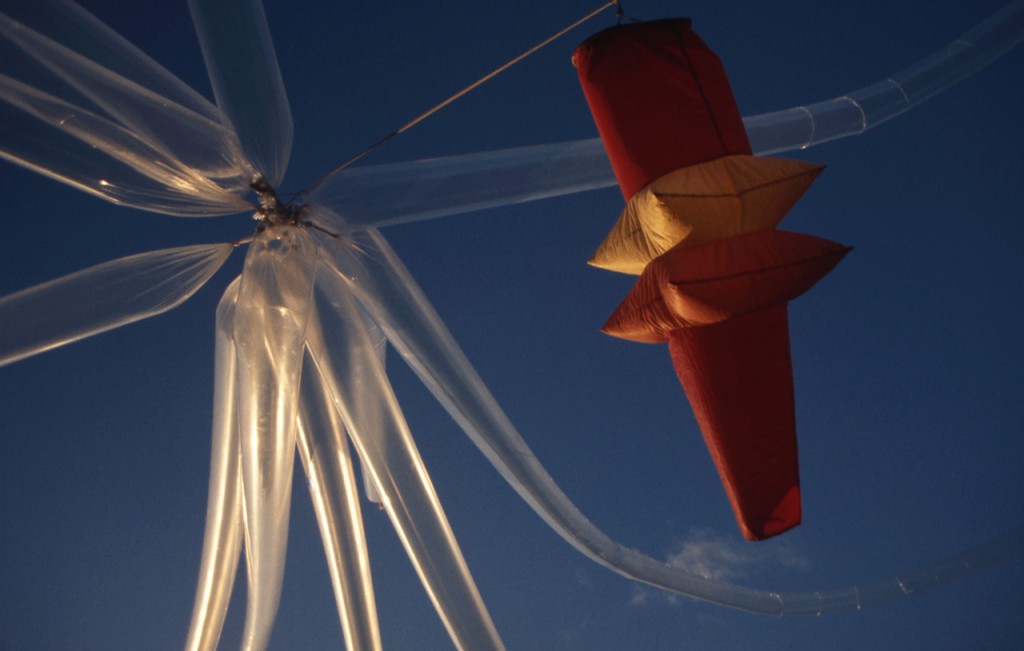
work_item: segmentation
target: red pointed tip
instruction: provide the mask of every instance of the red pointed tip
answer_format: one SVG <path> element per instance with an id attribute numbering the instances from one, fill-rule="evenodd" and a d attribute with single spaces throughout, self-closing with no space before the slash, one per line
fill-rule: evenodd
<path id="1" fill-rule="evenodd" d="M 749 541 L 761 541 L 779 535 L 799 525 L 802 520 L 802 508 L 800 490 L 798 486 L 792 486 L 783 496 L 774 510 L 763 522 L 748 522 L 740 521 L 741 534 Z"/>

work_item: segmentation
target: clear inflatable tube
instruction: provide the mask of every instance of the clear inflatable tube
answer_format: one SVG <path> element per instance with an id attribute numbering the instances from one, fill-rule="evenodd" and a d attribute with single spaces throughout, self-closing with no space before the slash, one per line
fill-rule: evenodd
<path id="1" fill-rule="evenodd" d="M 226 123 L 220 110 L 200 94 L 72 0 L 34 0 L 30 2 L 6 2 L 3 7 L 9 18 L 32 30 L 44 35 L 61 46 L 93 62 L 97 68 L 106 70 L 124 79 L 129 85 L 145 89 L 211 121 Z M 44 83 L 43 78 L 32 76 L 32 83 Z M 11 65 L 14 61 L 5 61 L 4 65 Z M 4 55 L 12 55 L 6 49 Z"/>
<path id="2" fill-rule="evenodd" d="M 311 204 L 328 206 L 345 216 L 349 229 L 390 225 L 458 214 L 612 186 L 616 183 L 612 170 L 599 139 L 533 146 L 383 165 L 352 167 L 329 177 L 305 197 Z"/>
<path id="3" fill-rule="evenodd" d="M 615 177 L 599 138 L 384 165 L 349 168 L 325 179 L 307 198 L 312 203 L 329 206 L 345 216 L 350 228 L 387 225 L 464 213 L 480 209 L 518 203 L 616 185 Z M 1015 0 L 943 48 L 882 81 L 829 100 L 743 118 L 754 153 L 764 155 L 807 147 L 863 132 L 914 107 L 979 70 L 1024 40 L 1024 0 Z"/>
<path id="4" fill-rule="evenodd" d="M 235 133 L 216 119 L 194 111 L 125 78 L 27 27 L 0 15 L 0 32 L 9 46 L 17 49 L 19 54 L 40 65 L 55 77 L 76 91 L 119 123 L 151 144 L 154 149 L 167 151 L 197 173 L 210 178 L 234 177 L 237 173 L 241 153 Z M 224 152 L 236 152 L 235 156 L 225 157 Z"/>
<path id="5" fill-rule="evenodd" d="M 237 299 L 239 282 L 237 278 L 225 291 L 217 309 L 216 326 L 214 405 L 210 477 L 204 540 L 192 618 L 185 647 L 185 651 L 215 651 L 221 635 L 239 563 L 243 537 L 243 505 L 239 433 L 236 406 L 236 356 L 233 328 L 234 305 Z"/>
<path id="6" fill-rule="evenodd" d="M 246 159 L 252 163 L 259 175 L 273 187 L 278 187 L 284 175 L 291 152 L 293 128 L 290 109 L 266 19 L 260 0 L 188 0 L 218 107 L 227 115 L 242 144 Z"/>
<path id="7" fill-rule="evenodd" d="M 203 175 L 183 165 L 169 154 L 115 123 L 85 109 L 44 93 L 4 75 L 0 75 L 0 115 L 3 119 L 0 129 L 4 144 L 0 156 L 115 203 L 182 216 L 204 216 L 236 213 L 246 209 L 249 204 Z"/>
<path id="8" fill-rule="evenodd" d="M 316 246 L 306 229 L 290 226 L 280 226 L 263 231 L 251 244 L 242 273 L 233 320 L 233 333 L 237 358 L 237 406 L 240 435 L 245 534 L 249 576 L 248 599 L 243 644 L 246 649 L 266 649 L 282 590 L 291 498 L 299 388 L 306 331 L 310 319 L 317 254 Z"/>
<path id="9" fill-rule="evenodd" d="M 307 351 L 303 365 L 298 428 L 298 451 L 309 482 L 311 495 L 324 546 L 345 642 L 345 648 L 351 651 L 379 651 L 382 647 L 370 567 L 369 553 L 364 533 L 358 486 L 350 453 L 348 439 L 340 414 L 326 392 L 316 368 Z"/>
<path id="10" fill-rule="evenodd" d="M 124 325 L 165 312 L 184 302 L 220 268 L 233 250 L 233 244 L 214 244 L 181 247 L 142 253 L 104 263 L 0 298 L 0 359 L 0 366 Z"/>
<path id="11" fill-rule="evenodd" d="M 400 260 L 377 230 L 368 230 L 344 239 L 321 238 L 329 263 L 335 266 L 405 360 L 476 445 L 517 492 L 562 537 L 589 558 L 629 578 L 715 604 L 763 614 L 782 615 L 805 615 L 854 609 L 911 596 L 1023 554 L 1024 532 L 1013 532 L 1003 538 L 907 574 L 867 584 L 835 590 L 782 593 L 752 589 L 708 578 L 682 570 L 620 545 L 591 523 L 558 487 L 508 419 Z M 341 219 L 324 208 L 316 213 L 326 226 L 339 228 Z"/>
<path id="12" fill-rule="evenodd" d="M 249 205 L 239 196 L 247 191 L 254 171 L 243 158 L 238 140 L 220 111 L 74 4 L 43 2 L 15 7 L 28 25 L 0 12 L 0 129 L 3 157 L 114 202 L 158 212 L 181 215 L 214 215 L 241 212 Z M 68 35 L 69 27 L 56 18 L 68 14 L 82 20 L 81 34 L 68 38 L 78 51 L 51 38 L 52 33 Z M 33 26 L 50 30 L 51 36 L 35 30 Z"/>
<path id="13" fill-rule="evenodd" d="M 470 651 L 504 648 L 459 547 L 417 449 L 360 311 L 345 282 L 333 270 L 318 277 L 318 289 L 324 297 L 320 304 L 319 320 L 312 322 L 306 342 L 325 388 L 332 397 L 366 469 L 373 479 L 382 506 L 387 513 L 423 585 L 457 648 Z"/>
<path id="14" fill-rule="evenodd" d="M 1024 39 L 1024 2 L 1017 0 L 1010 3 L 948 45 L 884 80 L 830 100 L 745 118 L 744 123 L 754 151 L 763 155 L 795 149 L 802 149 L 831 140 L 858 134 L 901 114 L 980 70 Z"/>

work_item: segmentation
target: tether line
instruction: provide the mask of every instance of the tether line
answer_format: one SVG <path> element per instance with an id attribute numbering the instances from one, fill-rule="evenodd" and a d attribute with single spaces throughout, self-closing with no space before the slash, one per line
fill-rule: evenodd
<path id="1" fill-rule="evenodd" d="M 470 92 L 506 70 L 597 15 L 611 6 L 619 4 L 619 0 L 610 0 L 597 9 L 593 11 L 509 61 L 493 71 L 461 90 L 366 148 L 350 159 L 326 173 L 296 193 L 296 197 L 313 189 L 327 178 L 344 169 L 368 154 L 372 151 Z"/>

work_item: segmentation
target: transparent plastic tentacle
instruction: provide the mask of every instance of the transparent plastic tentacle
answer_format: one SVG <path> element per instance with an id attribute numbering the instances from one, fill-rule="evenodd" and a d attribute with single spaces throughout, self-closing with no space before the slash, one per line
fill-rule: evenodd
<path id="1" fill-rule="evenodd" d="M 607 187 L 615 184 L 613 172 L 599 140 L 534 146 L 392 164 L 351 168 L 330 177 L 316 188 L 308 198 L 310 202 L 343 211 L 350 227 L 394 224 L 462 213 L 497 206 L 526 202 L 564 194 Z"/>
<path id="2" fill-rule="evenodd" d="M 165 249 L 121 258 L 0 298 L 0 321 L 5 325 L 0 331 L 0 366 L 124 325 L 165 312 L 181 304 L 203 285 L 222 265 L 233 249 L 232 244 L 212 244 Z"/>
<path id="3" fill-rule="evenodd" d="M 11 53 L 38 65 L 69 86 L 67 96 L 74 89 L 99 110 L 158 150 L 166 152 L 168 157 L 206 177 L 226 180 L 231 188 L 239 192 L 247 188 L 246 178 L 251 175 L 244 163 L 237 138 L 218 113 L 216 120 L 181 105 L 104 67 L 61 44 L 5 16 L 0 13 L 0 36 Z M 4 68 L 21 72 L 34 70 L 31 65 L 18 65 L 18 61 L 6 61 Z M 20 79 L 30 85 L 34 74 Z"/>
<path id="4" fill-rule="evenodd" d="M 369 337 L 375 350 L 382 368 L 386 368 L 387 337 L 376 322 L 357 304 Z M 380 507 L 381 501 L 372 477 L 365 468 L 365 464 L 359 455 L 357 450 L 356 458 L 358 459 L 361 472 L 362 484 L 366 499 Z M 321 261 L 321 266 L 327 270 L 322 273 L 338 273 L 332 268 Z"/>
<path id="5" fill-rule="evenodd" d="M 242 143 L 243 152 L 261 177 L 274 187 L 278 187 L 284 175 L 292 145 L 292 117 L 261 0 L 188 0 L 218 106 L 229 118 Z"/>
<path id="6" fill-rule="evenodd" d="M 213 437 L 206 525 L 199 575 L 191 623 L 185 647 L 186 651 L 215 651 L 222 631 L 239 562 L 243 535 L 243 506 L 238 425 L 236 411 L 236 354 L 233 336 L 233 316 L 239 282 L 237 278 L 225 291 L 217 310 L 216 331 Z"/>
<path id="7" fill-rule="evenodd" d="M 371 577 L 369 556 L 360 509 L 358 484 L 349 452 L 349 442 L 339 413 L 329 397 L 317 371 L 308 355 L 303 365 L 298 430 L 298 449 L 309 483 L 309 487 L 323 542 L 347 651 L 372 651 L 381 649 L 381 640 Z"/>
<path id="8" fill-rule="evenodd" d="M 72 0 L 34 0 L 30 2 L 6 2 L 3 10 L 12 19 L 48 38 L 102 68 L 211 121 L 223 121 L 224 117 L 220 110 L 205 98 Z M 48 76 L 39 74 L 42 68 L 26 71 L 32 76 L 21 80 L 53 94 L 56 88 L 67 88 L 63 85 L 45 86 Z M 4 49 L 0 65 L 12 65 L 16 60 L 11 50 Z"/>
<path id="9" fill-rule="evenodd" d="M 482 208 L 507 205 L 616 185 L 615 177 L 599 138 L 384 165 L 349 168 L 326 179 L 311 196 L 309 201 L 344 212 L 351 228 L 386 225 L 458 214 Z M 829 100 L 743 118 L 754 153 L 764 155 L 808 147 L 823 142 L 860 133 L 910 109 L 984 67 L 1024 39 L 1024 0 L 1014 1 L 942 49 L 882 81 Z"/>
<path id="10" fill-rule="evenodd" d="M 249 573 L 249 587 L 244 642 L 245 650 L 266 649 L 279 601 L 283 578 L 294 459 L 297 409 L 304 340 L 312 306 L 312 293 L 317 257 L 316 246 L 304 229 L 290 226 L 276 226 L 264 231 L 253 240 L 245 261 L 234 316 L 233 333 L 236 344 L 238 380 L 237 401 L 241 445 L 246 544 Z"/>
<path id="11" fill-rule="evenodd" d="M 37 90 L 5 75 L 0 75 L 0 156 L 112 202 L 151 211 L 186 216 L 204 216 L 235 213 L 245 210 L 250 204 L 201 174 L 181 164 L 167 152 L 155 148 L 151 143 L 119 125 L 83 108 Z"/>
<path id="12" fill-rule="evenodd" d="M 558 487 L 507 418 L 404 266 L 378 231 L 369 230 L 346 239 L 324 241 L 331 254 L 328 260 L 342 273 L 360 301 L 377 320 L 397 350 L 488 459 L 530 506 L 559 534 L 589 558 L 632 579 L 712 603 L 765 614 L 791 615 L 850 609 L 852 603 L 872 603 L 908 597 L 915 592 L 896 589 L 895 579 L 823 592 L 779 593 L 752 589 L 702 577 L 620 545 L 591 523 Z M 995 541 L 910 574 L 917 577 L 935 576 L 935 586 L 996 562 L 1024 553 L 1019 543 L 1022 533 L 1011 534 L 1008 542 Z M 942 570 L 951 567 L 960 568 L 955 572 Z M 330 212 L 320 210 L 321 219 Z M 823 604 L 820 594 L 828 595 Z"/>
<path id="13" fill-rule="evenodd" d="M 456 646 L 465 650 L 504 649 L 458 546 L 364 324 L 362 316 L 344 281 L 333 273 L 321 275 L 317 282 L 325 300 L 318 303 L 320 323 L 311 324 L 308 336 L 309 349 L 324 383 L 342 414 L 348 431 L 364 463 L 364 468 L 372 476 L 381 500 L 428 594 Z M 328 301 L 333 309 L 325 309 Z"/>
<path id="14" fill-rule="evenodd" d="M 763 155 L 808 147 L 831 140 L 861 133 L 916 106 L 929 98 L 977 72 L 1015 46 L 1024 38 L 1024 0 L 1014 0 L 948 45 L 879 82 L 826 101 L 745 118 L 744 122 L 753 150 Z"/>
<path id="15" fill-rule="evenodd" d="M 224 115 L 217 108 L 71 1 L 42 0 L 3 7 L 10 14 L 0 13 L 0 156 L 113 202 L 176 215 L 217 215 L 243 211 L 249 205 L 238 196 L 246 190 L 253 172 L 242 156 L 240 146 Z"/>

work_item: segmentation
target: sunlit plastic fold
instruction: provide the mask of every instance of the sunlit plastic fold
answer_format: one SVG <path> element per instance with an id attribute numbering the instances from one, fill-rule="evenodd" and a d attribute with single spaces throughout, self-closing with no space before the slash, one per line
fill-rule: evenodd
<path id="1" fill-rule="evenodd" d="M 381 500 L 430 598 L 457 648 L 469 651 L 504 648 L 472 578 L 430 480 L 356 304 L 345 282 L 335 273 L 320 274 L 317 285 L 324 298 L 318 302 L 319 322 L 311 325 L 308 335 L 309 350 L 324 382 L 342 415 L 347 429 L 364 463 L 364 469 L 372 476 Z"/>
<path id="2" fill-rule="evenodd" d="M 344 215 L 350 227 L 394 224 L 456 214 L 611 186 L 615 180 L 600 140 L 560 143 L 382 165 L 351 168 L 330 176 L 307 197 L 311 203 L 327 206 Z"/>
<path id="3" fill-rule="evenodd" d="M 213 122 L 222 121 L 223 115 L 213 104 L 98 19 L 71 0 L 33 0 L 29 2 L 6 2 L 3 10 L 9 18 L 42 35 L 77 55 L 139 87 L 143 88 Z M 67 88 L 63 84 L 44 86 L 47 82 L 45 75 L 33 74 L 31 78 L 23 80 L 48 92 L 54 92 L 53 88 Z M 4 49 L 5 54 L 11 55 L 12 50 Z M 41 66 L 34 73 L 40 72 Z"/>
<path id="4" fill-rule="evenodd" d="M 277 226 L 264 231 L 251 243 L 243 270 L 235 310 L 233 335 L 236 343 L 238 417 L 241 445 L 246 544 L 249 576 L 244 648 L 266 649 L 279 602 L 284 572 L 295 448 L 296 418 L 305 336 L 312 308 L 312 292 L 317 256 L 316 246 L 304 228 Z"/>
<path id="5" fill-rule="evenodd" d="M 227 115 L 239 137 L 245 155 L 262 177 L 273 187 L 279 187 L 291 153 L 293 129 L 291 113 L 261 0 L 188 0 L 218 107 Z"/>
<path id="6" fill-rule="evenodd" d="M 0 156 L 112 201 L 148 210 L 183 215 L 227 214 L 245 210 L 248 204 L 239 197 L 247 191 L 253 172 L 244 159 L 237 138 L 219 110 L 76 5 L 44 0 L 12 8 L 16 16 L 0 15 Z M 67 21 L 73 16 L 82 22 L 81 34 L 74 33 Z"/>
<path id="7" fill-rule="evenodd" d="M 1 366 L 95 334 L 162 313 L 182 303 L 203 285 L 222 265 L 233 249 L 232 244 L 211 244 L 165 249 L 121 258 L 0 298 L 0 361 Z"/>
<path id="8" fill-rule="evenodd" d="M 374 651 L 382 648 L 371 576 L 369 555 L 362 522 L 358 484 L 349 452 L 349 443 L 341 417 L 320 377 L 316 367 L 307 355 L 303 368 L 298 431 L 298 449 L 309 483 L 310 491 L 324 546 L 347 651 Z"/>
<path id="9" fill-rule="evenodd" d="M 213 430 L 209 490 L 203 548 L 192 619 L 185 647 L 186 651 L 215 651 L 222 631 L 239 562 L 243 535 L 243 506 L 239 438 L 236 408 L 236 354 L 233 336 L 233 317 L 239 282 L 237 278 L 226 290 L 217 308 Z"/>

